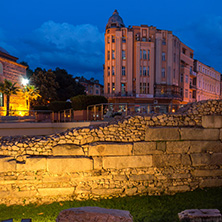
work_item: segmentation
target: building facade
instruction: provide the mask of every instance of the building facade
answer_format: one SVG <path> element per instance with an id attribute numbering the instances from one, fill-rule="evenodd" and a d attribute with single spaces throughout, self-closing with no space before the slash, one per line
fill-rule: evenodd
<path id="1" fill-rule="evenodd" d="M 82 76 L 83 77 L 77 77 L 76 76 L 75 81 L 78 82 L 85 87 L 85 91 L 86 95 L 95 95 L 102 96 L 104 91 L 104 87 L 99 82 L 99 80 L 94 80 L 96 79 L 92 78 L 89 80 L 88 80 Z"/>
<path id="2" fill-rule="evenodd" d="M 22 86 L 22 79 L 26 77 L 26 69 L 27 67 L 16 62 L 19 59 L 9 54 L 7 51 L 0 47 L 0 82 L 3 82 L 5 78 L 6 79 L 11 81 L 12 83 L 16 83 L 16 86 L 20 88 L 21 90 Z M 24 94 L 20 91 L 15 95 L 10 96 L 10 105 L 9 107 L 11 111 L 11 115 L 25 115 L 26 111 L 28 110 L 27 99 L 26 99 Z M 5 115 L 6 113 L 6 97 L 4 94 L 0 93 L 0 115 Z"/>
<path id="3" fill-rule="evenodd" d="M 170 31 L 164 30 L 160 30 L 153 26 L 142 25 L 125 27 L 124 23 L 116 9 L 111 17 L 110 17 L 106 26 L 105 39 L 105 54 L 104 77 L 104 95 L 108 98 L 109 102 L 127 103 L 185 103 L 197 101 L 198 97 L 197 78 L 197 74 L 194 70 L 194 58 L 193 60 L 194 51 L 184 44 Z M 214 99 L 218 97 L 210 97 Z"/>

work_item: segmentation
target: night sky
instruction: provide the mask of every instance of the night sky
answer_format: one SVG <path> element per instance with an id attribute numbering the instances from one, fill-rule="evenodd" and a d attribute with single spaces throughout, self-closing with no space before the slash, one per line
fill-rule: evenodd
<path id="1" fill-rule="evenodd" d="M 160 29 L 171 30 L 183 42 L 194 50 L 194 58 L 199 60 L 204 63 L 213 67 L 218 71 L 222 73 L 222 0 L 175 0 L 141 1 L 139 0 L 129 1 L 111 0 L 113 1 L 95 0 L 87 0 L 83 1 L 67 0 L 0 0 L 0 45 L 12 55 L 18 57 L 19 61 L 25 61 L 29 64 L 31 69 L 38 67 L 49 69 L 54 69 L 57 67 L 64 69 L 75 76 L 79 76 L 83 75 L 87 78 L 93 77 L 103 82 L 104 46 L 104 35 L 106 23 L 115 9 L 117 9 L 126 26 L 139 25 L 143 24 L 155 26 Z"/>

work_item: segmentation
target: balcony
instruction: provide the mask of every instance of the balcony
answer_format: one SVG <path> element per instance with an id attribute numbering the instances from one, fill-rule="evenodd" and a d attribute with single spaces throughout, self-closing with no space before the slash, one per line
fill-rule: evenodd
<path id="1" fill-rule="evenodd" d="M 190 89 L 197 89 L 196 85 L 190 84 Z"/>

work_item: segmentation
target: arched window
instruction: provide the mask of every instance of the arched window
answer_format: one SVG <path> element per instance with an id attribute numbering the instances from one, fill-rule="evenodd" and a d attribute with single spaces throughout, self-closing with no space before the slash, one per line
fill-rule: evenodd
<path id="1" fill-rule="evenodd" d="M 1 62 L 0 63 L 0 75 L 3 75 L 3 66 Z"/>

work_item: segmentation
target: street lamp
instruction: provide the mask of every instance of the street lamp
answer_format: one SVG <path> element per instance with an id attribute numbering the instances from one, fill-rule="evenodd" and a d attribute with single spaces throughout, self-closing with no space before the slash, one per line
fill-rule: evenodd
<path id="1" fill-rule="evenodd" d="M 29 83 L 29 80 L 25 78 L 22 78 L 22 85 L 25 86 Z"/>

